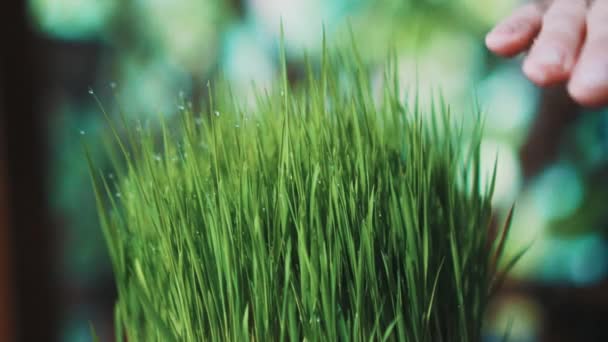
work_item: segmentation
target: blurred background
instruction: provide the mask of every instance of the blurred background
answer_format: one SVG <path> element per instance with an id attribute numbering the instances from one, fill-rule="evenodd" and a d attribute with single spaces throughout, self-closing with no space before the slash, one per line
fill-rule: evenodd
<path id="1" fill-rule="evenodd" d="M 229 79 L 244 103 L 251 100 L 251 86 L 272 87 L 278 72 L 278 40 L 281 17 L 284 24 L 290 80 L 295 83 L 303 73 L 303 50 L 318 62 L 324 28 L 330 43 L 347 45 L 349 25 L 365 61 L 381 75 L 382 65 L 391 49 L 397 53 L 403 85 L 419 83 L 422 100 L 429 98 L 432 87 L 440 87 L 455 113 L 469 114 L 475 103 L 487 115 L 482 149 L 485 165 L 490 171 L 498 152 L 498 180 L 495 201 L 497 224 L 502 224 L 512 203 L 517 203 L 506 254 L 512 255 L 531 247 L 512 272 L 503 292 L 487 312 L 486 341 L 500 341 L 505 330 L 511 328 L 511 341 L 608 341 L 608 277 L 608 209 L 608 110 L 587 111 L 574 105 L 561 87 L 540 91 L 522 76 L 519 60 L 504 60 L 491 56 L 482 43 L 486 32 L 521 1 L 511 0 L 29 0 L 2 3 L 1 14 L 0 121 L 0 341 L 91 341 L 91 323 L 102 341 L 113 341 L 112 313 L 115 294 L 111 271 L 98 224 L 81 141 L 96 141 L 100 136 L 104 120 L 94 94 L 114 116 L 117 107 L 130 116 L 154 120 L 160 115 L 173 116 L 185 102 L 196 110 L 204 105 L 206 82 L 220 76 Z M 107 165 L 102 146 L 92 145 L 92 154 L 99 165 Z"/>

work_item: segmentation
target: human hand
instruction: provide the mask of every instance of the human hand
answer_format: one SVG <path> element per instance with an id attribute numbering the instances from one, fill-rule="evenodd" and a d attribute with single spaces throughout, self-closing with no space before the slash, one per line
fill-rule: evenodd
<path id="1" fill-rule="evenodd" d="M 486 45 L 492 52 L 504 57 L 511 57 L 529 48 L 529 52 L 523 64 L 523 71 L 530 80 L 541 87 L 567 82 L 569 92 L 573 99 L 582 105 L 595 107 L 608 104 L 608 0 L 550 0 L 548 1 L 538 1 L 522 6 L 495 27 L 486 37 Z"/>

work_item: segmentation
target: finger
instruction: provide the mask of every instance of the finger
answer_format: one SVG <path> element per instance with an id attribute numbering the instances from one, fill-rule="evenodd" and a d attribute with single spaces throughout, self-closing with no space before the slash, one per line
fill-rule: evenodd
<path id="1" fill-rule="evenodd" d="M 575 69 L 568 88 L 571 95 L 578 102 L 584 105 L 591 106 L 599 106 L 604 104 L 608 104 L 608 1 L 604 0 L 597 0 L 592 6 L 587 16 L 587 36 L 585 44 L 578 62 Z"/>
<path id="2" fill-rule="evenodd" d="M 531 4 L 522 6 L 518 9 L 510 16 L 497 25 L 494 29 L 487 34 L 486 39 L 486 45 L 490 50 L 498 55 L 506 57 L 515 55 L 523 51 L 529 46 L 541 27 L 542 15 L 541 9 L 537 5 Z"/>
<path id="3" fill-rule="evenodd" d="M 585 18 L 587 10 L 586 0 L 556 0 L 548 9 L 543 18 L 541 30 L 524 63 L 523 70 L 530 80 L 541 86 L 545 86 L 568 80 L 576 61 L 585 35 Z"/>

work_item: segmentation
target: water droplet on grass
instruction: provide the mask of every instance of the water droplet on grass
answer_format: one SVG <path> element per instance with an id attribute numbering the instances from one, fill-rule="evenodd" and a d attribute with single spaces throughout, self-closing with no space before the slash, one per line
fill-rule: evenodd
<path id="1" fill-rule="evenodd" d="M 113 89 L 115 89 L 117 86 L 116 82 L 111 82 L 110 84 L 110 88 Z"/>
<path id="2" fill-rule="evenodd" d="M 84 135 L 87 133 L 83 130 L 80 130 L 79 134 L 80 132 L 80 135 Z"/>
<path id="3" fill-rule="evenodd" d="M 156 154 L 155 156 L 154 154 L 154 159 L 158 162 L 160 162 L 162 158 L 161 157 L 160 155 Z"/>
<path id="4" fill-rule="evenodd" d="M 121 194 L 122 193 L 118 192 L 114 195 L 118 198 L 121 198 Z"/>
<path id="5" fill-rule="evenodd" d="M 214 112 L 215 116 L 219 117 L 221 114 L 219 111 L 216 111 Z"/>
<path id="6" fill-rule="evenodd" d="M 184 111 L 185 110 L 185 106 L 183 105 L 178 105 L 177 107 L 180 111 Z"/>
<path id="7" fill-rule="evenodd" d="M 92 95 L 94 94 L 94 92 L 92 88 L 89 88 L 88 91 L 89 94 Z"/>

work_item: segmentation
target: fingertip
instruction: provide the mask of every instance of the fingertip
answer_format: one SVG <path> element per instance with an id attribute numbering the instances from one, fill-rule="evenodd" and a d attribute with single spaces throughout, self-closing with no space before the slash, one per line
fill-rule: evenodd
<path id="1" fill-rule="evenodd" d="M 522 69 L 526 77 L 532 82 L 538 86 L 543 87 L 549 85 L 546 72 L 543 71 L 541 67 L 540 67 L 534 63 L 530 62 L 530 60 L 525 60 Z"/>
<path id="2" fill-rule="evenodd" d="M 528 48 L 536 35 L 540 29 L 542 16 L 537 7 L 530 4 L 519 8 L 511 15 L 497 25 L 486 35 L 485 40 L 486 45 L 490 51 L 500 56 L 507 57 L 511 57 L 518 54 Z"/>
<path id="3" fill-rule="evenodd" d="M 600 108 L 604 106 L 608 105 L 608 97 L 605 95 L 601 96 L 596 93 L 576 87 L 568 87 L 568 91 L 572 99 L 577 103 L 584 107 L 591 108 Z"/>
<path id="4" fill-rule="evenodd" d="M 563 49 L 560 49 L 547 44 L 538 43 L 532 50 L 524 62 L 523 69 L 526 76 L 534 83 L 542 87 L 557 84 L 565 81 L 569 78 L 571 73 L 573 56 L 568 52 Z"/>
<path id="5" fill-rule="evenodd" d="M 608 32 L 606 24 L 608 21 L 608 1 L 595 1 L 589 11 L 587 15 L 586 41 L 568 86 L 568 90 L 572 98 L 584 106 L 589 107 L 599 107 L 608 105 Z"/>
<path id="6" fill-rule="evenodd" d="M 568 84 L 568 91 L 571 97 L 578 103 L 586 107 L 600 107 L 608 104 L 608 79 L 607 75 L 603 75 L 596 70 L 594 70 L 590 69 L 577 71 L 575 75 Z"/>
<path id="7" fill-rule="evenodd" d="M 523 39 L 513 34 L 510 35 L 502 33 L 498 33 L 493 30 L 486 35 L 485 40 L 485 44 L 488 49 L 495 54 L 504 57 L 512 57 L 524 51 L 527 46 L 526 42 L 522 42 Z"/>
<path id="8" fill-rule="evenodd" d="M 493 52 L 497 54 L 501 55 L 504 48 L 505 43 L 504 40 L 499 37 L 492 31 L 490 31 L 485 37 L 485 44 L 488 49 Z"/>
<path id="9" fill-rule="evenodd" d="M 523 72 L 528 79 L 535 84 L 540 87 L 545 87 L 554 85 L 564 81 L 567 79 L 567 75 L 563 71 L 556 68 L 552 66 L 546 65 L 539 63 L 532 59 L 529 58 L 525 60 L 522 68 Z"/>

